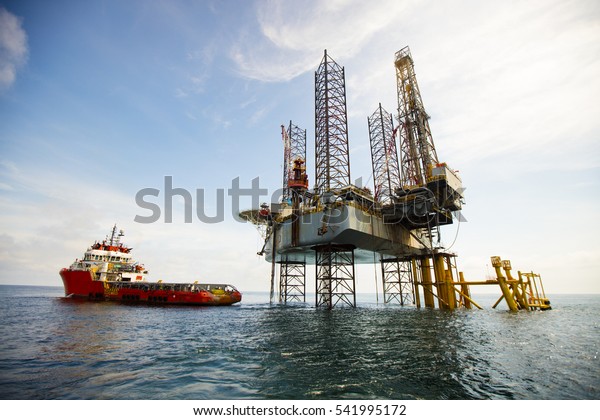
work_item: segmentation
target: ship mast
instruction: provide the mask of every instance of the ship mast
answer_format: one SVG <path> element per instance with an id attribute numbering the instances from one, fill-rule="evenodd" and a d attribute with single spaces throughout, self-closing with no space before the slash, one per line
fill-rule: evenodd
<path id="1" fill-rule="evenodd" d="M 124 231 L 121 229 L 117 235 L 116 231 L 117 233 L 117 226 L 116 223 L 113 227 L 110 238 L 109 240 L 107 236 L 108 245 L 111 246 L 120 246 L 119 242 L 120 238 L 124 236 Z"/>

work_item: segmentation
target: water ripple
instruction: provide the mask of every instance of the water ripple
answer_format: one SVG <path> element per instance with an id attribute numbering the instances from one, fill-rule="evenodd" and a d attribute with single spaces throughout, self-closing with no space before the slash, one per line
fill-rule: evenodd
<path id="1" fill-rule="evenodd" d="M 35 399 L 450 399 L 600 399 L 599 365 L 600 335 L 600 299 L 596 297 L 576 297 L 553 298 L 554 310 L 542 313 L 511 313 L 499 310 L 453 312 L 367 304 L 360 308 L 330 311 L 316 310 L 308 305 L 284 306 L 254 303 L 224 308 L 151 307 L 110 303 L 82 303 L 60 298 L 60 289 L 4 287 L 0 288 L 0 315 L 4 321 L 0 331 L 4 339 L 0 345 L 0 398 Z"/>

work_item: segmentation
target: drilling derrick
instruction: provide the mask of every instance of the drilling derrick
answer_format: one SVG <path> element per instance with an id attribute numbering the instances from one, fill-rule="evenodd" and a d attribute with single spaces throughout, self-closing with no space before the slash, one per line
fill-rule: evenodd
<path id="1" fill-rule="evenodd" d="M 395 62 L 397 82 L 398 108 L 398 115 L 400 126 L 401 169 L 403 179 L 408 186 L 424 186 L 431 173 L 431 168 L 438 163 L 437 155 L 428 121 L 429 117 L 425 111 L 416 78 L 413 61 L 408 46 L 396 53 Z"/>
<path id="2" fill-rule="evenodd" d="M 396 53 L 395 62 L 397 81 L 398 111 L 400 142 L 400 170 L 403 184 L 401 189 L 397 189 L 394 205 L 384 210 L 384 217 L 392 223 L 399 223 L 410 229 L 427 229 L 431 238 L 432 228 L 452 223 L 452 211 L 460 210 L 463 202 L 462 183 L 456 172 L 451 169 L 444 163 L 439 162 L 428 121 L 429 117 L 425 110 L 416 78 L 413 61 L 409 48 L 406 47 Z"/>

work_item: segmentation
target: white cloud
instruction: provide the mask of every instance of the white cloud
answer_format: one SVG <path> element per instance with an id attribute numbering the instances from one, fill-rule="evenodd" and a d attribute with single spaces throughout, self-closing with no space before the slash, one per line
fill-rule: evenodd
<path id="1" fill-rule="evenodd" d="M 15 82 L 18 69 L 26 62 L 28 54 L 27 35 L 22 26 L 22 21 L 17 17 L 0 6 L 0 90 L 8 89 Z"/>
<path id="2" fill-rule="evenodd" d="M 202 117 L 210 121 L 212 125 L 221 129 L 228 129 L 232 124 L 231 120 L 225 116 L 212 109 L 205 109 L 201 111 Z"/>
<path id="3" fill-rule="evenodd" d="M 200 49 L 193 51 L 187 52 L 187 59 L 191 64 L 191 68 L 187 70 L 188 74 L 185 77 L 186 83 L 185 87 L 180 87 L 176 89 L 176 97 L 179 98 L 187 97 L 191 94 L 201 94 L 205 93 L 206 88 L 211 76 L 211 72 L 210 70 L 217 51 L 216 43 L 210 42 Z"/>
<path id="4" fill-rule="evenodd" d="M 272 106 L 268 105 L 266 106 L 260 107 L 255 111 L 252 114 L 249 118 L 249 123 L 251 126 L 255 125 L 261 121 L 268 114 L 272 107 Z"/>
<path id="5" fill-rule="evenodd" d="M 406 8 L 406 3 L 394 1 L 365 2 L 358 0 L 323 1 L 311 0 L 296 2 L 281 2 L 272 0 L 258 3 L 256 11 L 260 34 L 252 34 L 249 29 L 242 31 L 239 42 L 231 48 L 231 57 L 236 64 L 241 75 L 247 78 L 270 82 L 289 80 L 307 71 L 313 70 L 318 64 L 324 49 L 328 49 L 336 59 L 347 59 L 354 56 L 363 49 L 369 40 L 376 34 L 387 28 Z"/>
<path id="6" fill-rule="evenodd" d="M 175 91 L 175 97 L 178 98 L 184 98 L 189 96 L 189 94 L 182 89 L 180 88 L 176 88 Z"/>

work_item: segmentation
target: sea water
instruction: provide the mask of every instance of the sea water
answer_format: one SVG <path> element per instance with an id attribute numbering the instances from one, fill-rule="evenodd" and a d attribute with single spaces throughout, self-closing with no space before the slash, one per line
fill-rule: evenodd
<path id="1" fill-rule="evenodd" d="M 196 399 L 396 399 L 600 399 L 600 295 L 551 295 L 552 311 L 511 313 L 505 309 L 490 309 L 497 296 L 482 297 L 485 309 L 447 311 L 382 304 L 372 295 L 358 295 L 358 308 L 315 309 L 312 298 L 305 304 L 288 305 L 270 304 L 267 293 L 245 293 L 242 303 L 227 307 L 186 307 L 78 301 L 65 298 L 61 287 L 0 286 L 0 399 Z"/>

